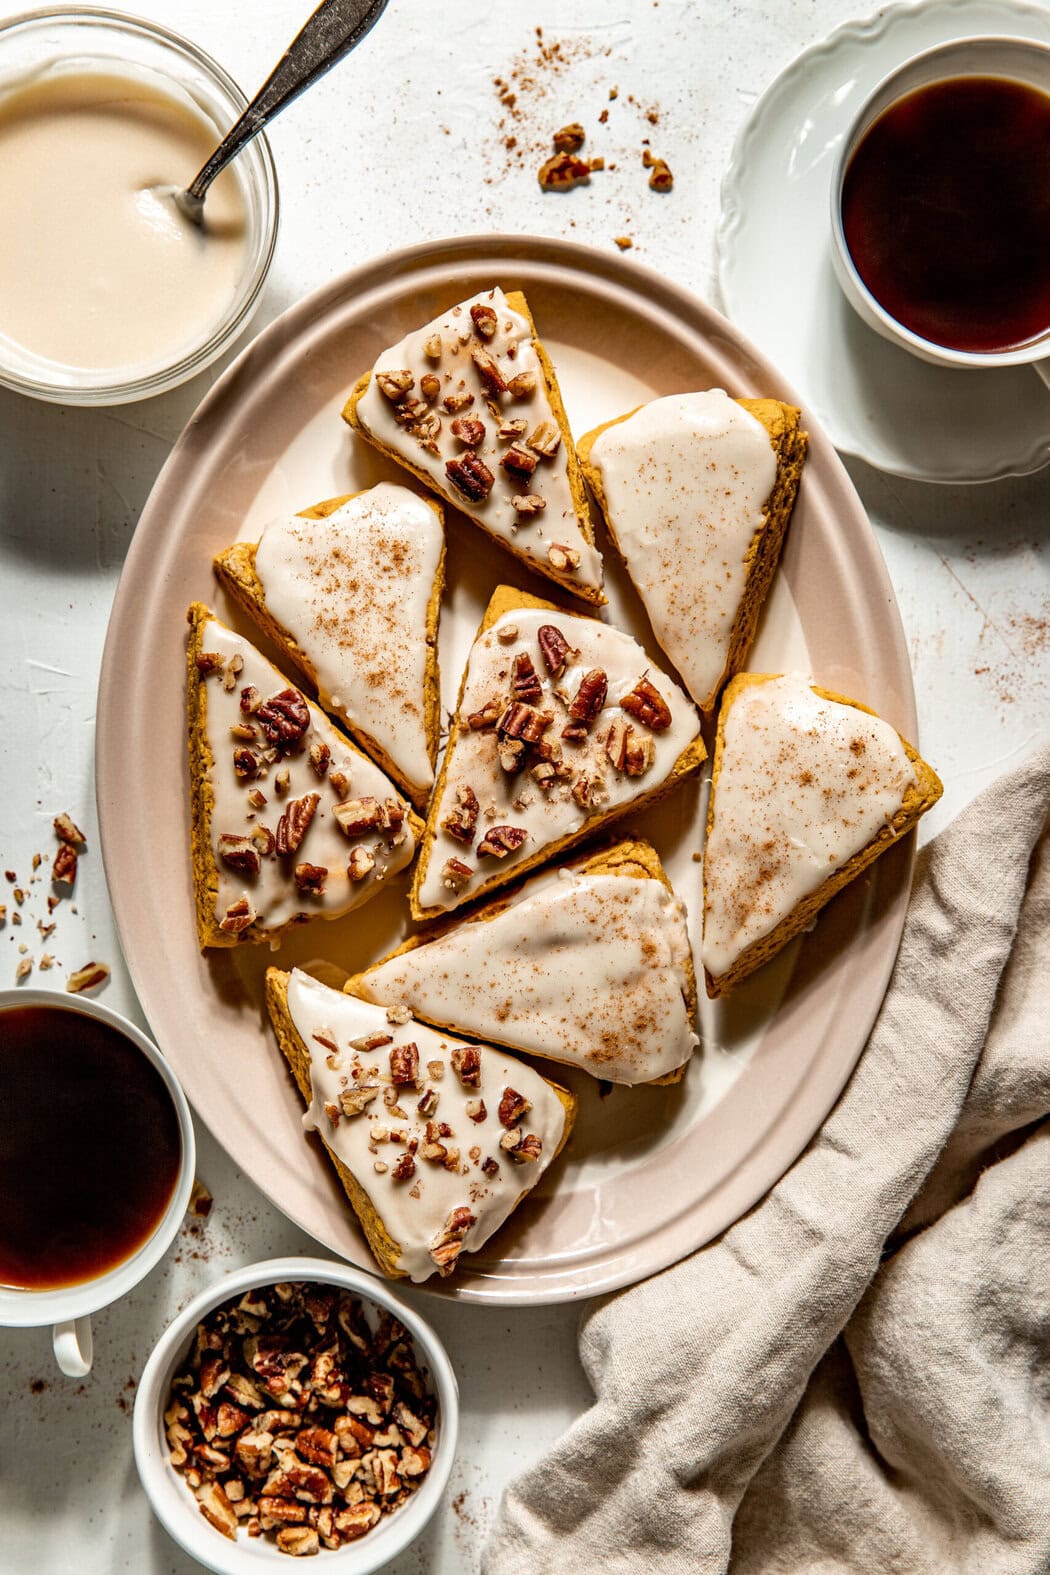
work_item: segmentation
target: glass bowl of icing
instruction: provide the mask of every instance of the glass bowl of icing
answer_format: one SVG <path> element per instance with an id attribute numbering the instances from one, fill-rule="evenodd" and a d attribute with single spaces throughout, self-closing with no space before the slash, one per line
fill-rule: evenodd
<path id="1" fill-rule="evenodd" d="M 246 96 L 222 68 L 195 45 L 157 24 L 113 11 L 79 7 L 28 12 L 0 23 L 0 210 L 5 235 L 0 254 L 0 385 L 41 399 L 71 405 L 112 405 L 152 397 L 192 377 L 220 355 L 245 328 L 260 298 L 276 243 L 279 203 L 274 163 L 265 135 L 258 135 L 209 189 L 202 228 L 180 214 L 170 193 L 187 185 L 247 104 Z"/>

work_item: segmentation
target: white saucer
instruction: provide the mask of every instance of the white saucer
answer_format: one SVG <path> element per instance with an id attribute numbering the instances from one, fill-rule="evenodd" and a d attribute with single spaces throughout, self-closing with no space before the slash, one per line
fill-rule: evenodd
<path id="1" fill-rule="evenodd" d="M 878 82 L 914 54 L 950 39 L 988 33 L 1050 40 L 1050 9 L 1020 0 L 931 0 L 887 7 L 866 21 L 847 23 L 796 58 L 761 97 L 737 137 L 723 185 L 718 245 L 720 286 L 726 313 L 797 386 L 839 450 L 897 476 L 928 481 L 973 482 L 1029 473 L 1050 461 L 1050 392 L 1028 366 L 980 371 L 944 369 L 922 362 L 868 330 L 846 302 L 831 271 L 829 222 L 830 180 L 837 150 L 860 106 Z"/>

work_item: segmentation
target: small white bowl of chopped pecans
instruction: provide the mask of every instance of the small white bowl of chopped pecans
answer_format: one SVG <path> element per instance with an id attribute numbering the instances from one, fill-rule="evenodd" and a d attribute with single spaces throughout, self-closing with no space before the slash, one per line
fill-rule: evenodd
<path id="1" fill-rule="evenodd" d="M 289 1257 L 246 1266 L 195 1298 L 165 1331 L 146 1365 L 137 1391 L 133 1427 L 134 1452 L 140 1479 L 161 1523 L 180 1546 L 215 1575 L 256 1575 L 263 1567 L 284 1567 L 287 1556 L 315 1556 L 338 1575 L 367 1575 L 397 1556 L 422 1531 L 444 1494 L 453 1462 L 458 1433 L 458 1390 L 452 1366 L 434 1331 L 384 1283 L 346 1264 Z"/>

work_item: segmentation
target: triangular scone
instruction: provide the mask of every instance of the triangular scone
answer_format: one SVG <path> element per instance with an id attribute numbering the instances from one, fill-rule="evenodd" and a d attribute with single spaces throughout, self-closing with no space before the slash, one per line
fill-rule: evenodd
<path id="1" fill-rule="evenodd" d="M 720 710 L 704 860 L 704 932 L 702 956 L 709 996 L 724 995 L 810 924 L 826 902 L 914 825 L 942 794 L 937 775 L 890 725 L 858 702 L 816 686 L 805 675 L 742 675 L 727 687 Z"/>
<path id="2" fill-rule="evenodd" d="M 553 368 L 537 334 L 523 294 L 504 294 L 497 286 L 452 307 L 381 354 L 372 370 L 360 377 L 342 414 L 351 426 L 482 527 L 530 567 L 592 604 L 603 604 L 601 557 L 594 545 L 585 487 Z"/>
<path id="3" fill-rule="evenodd" d="M 426 1021 L 528 1053 L 579 1067 L 599 1079 L 627 1085 L 679 1081 L 695 1047 L 696 986 L 684 908 L 675 897 L 655 850 L 647 842 L 617 843 L 567 867 L 533 876 L 516 894 L 487 905 L 467 920 L 447 925 L 435 936 L 414 937 L 388 958 L 347 982 L 347 991 L 386 1005 L 402 1005 Z"/>
<path id="4" fill-rule="evenodd" d="M 541 1177 L 569 1136 L 576 1115 L 576 1097 L 503 1051 L 484 1045 L 470 1045 L 386 1009 L 334 990 L 296 969 L 290 974 L 271 967 L 266 978 L 267 1003 L 277 1038 L 308 1109 L 305 1124 L 322 1138 L 379 1265 L 388 1276 L 421 1282 L 435 1273 L 451 1275 L 462 1253 L 476 1252 L 504 1222 Z"/>
<path id="5" fill-rule="evenodd" d="M 577 448 L 585 474 L 649 616 L 655 636 L 702 711 L 711 713 L 724 682 L 746 663 L 762 605 L 773 578 L 796 495 L 808 443 L 797 409 L 772 399 L 733 400 L 721 389 L 658 398 L 584 435 Z"/>
<path id="6" fill-rule="evenodd" d="M 199 602 L 189 607 L 188 696 L 192 856 L 199 940 L 202 948 L 273 939 L 289 927 L 316 917 L 335 919 L 369 899 L 389 877 L 410 863 L 423 826 L 383 772 L 357 748 L 245 638 L 222 624 Z"/>
<path id="7" fill-rule="evenodd" d="M 445 561 L 442 506 L 400 486 L 382 483 L 364 492 L 327 501 L 297 514 L 268 522 L 258 543 L 238 542 L 213 559 L 218 577 L 242 607 L 313 684 L 323 707 L 338 718 L 418 806 L 424 805 L 432 785 L 440 730 L 437 632 Z"/>
<path id="8" fill-rule="evenodd" d="M 593 618 L 567 613 L 525 592 L 503 586 L 495 591 L 468 659 L 446 752 L 432 801 L 410 898 L 414 918 L 433 918 L 510 882 L 632 811 L 661 797 L 698 769 L 706 756 L 697 712 L 678 686 L 654 665 L 631 636 Z"/>

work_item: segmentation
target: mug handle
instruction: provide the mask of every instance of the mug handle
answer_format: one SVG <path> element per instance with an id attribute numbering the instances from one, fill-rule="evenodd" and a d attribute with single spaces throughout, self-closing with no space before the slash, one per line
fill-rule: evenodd
<path id="1" fill-rule="evenodd" d="M 1030 363 L 1032 369 L 1049 389 L 1050 387 L 1050 358 L 1046 358 L 1041 360 Z"/>
<path id="2" fill-rule="evenodd" d="M 73 1319 L 55 1325 L 53 1329 L 53 1349 L 58 1366 L 65 1375 L 74 1378 L 84 1377 L 90 1372 L 93 1360 L 93 1337 L 90 1316 Z"/>

